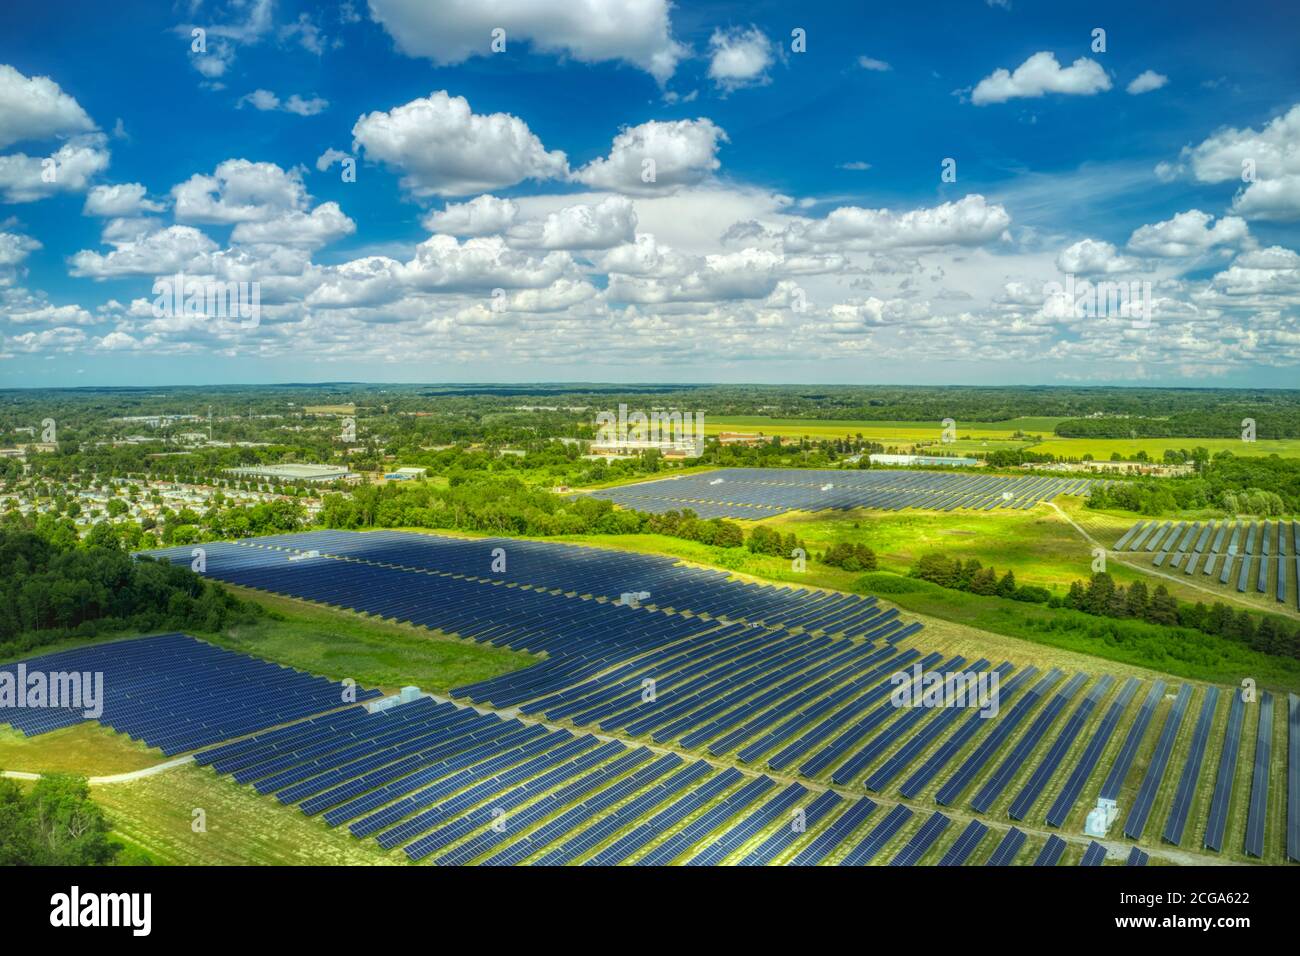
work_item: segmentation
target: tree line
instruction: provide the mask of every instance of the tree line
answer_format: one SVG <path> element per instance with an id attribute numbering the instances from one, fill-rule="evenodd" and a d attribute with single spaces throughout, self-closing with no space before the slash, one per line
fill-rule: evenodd
<path id="1" fill-rule="evenodd" d="M 105 535 L 93 535 L 80 544 L 48 540 L 32 532 L 0 527 L 0 658 L 16 655 L 67 637 L 90 637 L 127 630 L 139 633 L 168 629 L 218 631 L 237 621 L 252 620 L 262 613 L 260 606 L 237 599 L 220 586 L 183 567 L 143 557 L 133 558 Z"/>
<path id="2" fill-rule="evenodd" d="M 1300 659 L 1300 628 L 1275 615 L 1255 615 L 1244 609 L 1235 610 L 1226 603 L 1179 602 L 1162 583 L 1151 589 L 1140 579 L 1125 587 L 1116 583 L 1108 572 L 1095 572 L 1087 582 L 1075 580 L 1064 595 L 1056 595 L 1044 587 L 1017 585 L 1011 569 L 999 576 L 993 567 L 983 567 L 977 558 L 964 561 L 937 552 L 922 555 L 911 569 L 910 575 L 945 587 L 979 595 L 1001 597 L 1079 611 L 1099 617 L 1134 620 L 1169 627 L 1191 628 L 1206 634 L 1230 639 L 1261 653 Z"/>

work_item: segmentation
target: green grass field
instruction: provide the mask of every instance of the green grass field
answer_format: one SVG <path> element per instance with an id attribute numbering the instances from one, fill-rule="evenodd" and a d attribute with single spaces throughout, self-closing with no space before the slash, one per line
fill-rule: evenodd
<path id="1" fill-rule="evenodd" d="M 405 855 L 384 853 L 373 841 L 354 839 L 345 828 L 331 829 L 317 818 L 308 818 L 299 811 L 207 769 L 188 765 L 134 781 L 94 787 L 92 797 L 104 807 L 113 825 L 113 839 L 145 853 L 158 864 L 253 865 L 337 865 L 405 863 Z M 195 810 L 203 810 L 206 832 L 194 831 Z"/>
<path id="2" fill-rule="evenodd" d="M 226 585 L 237 596 L 255 601 L 273 610 L 280 617 L 234 628 L 223 634 L 194 634 L 233 650 L 272 660 L 334 679 L 352 678 L 359 684 L 393 690 L 410 683 L 426 691 L 445 693 L 453 687 L 478 681 L 527 666 L 537 660 L 535 656 L 444 635 L 437 632 L 258 591 Z"/>
<path id="3" fill-rule="evenodd" d="M 1109 460 L 1115 453 L 1128 460 L 1142 450 L 1154 461 L 1162 460 L 1165 451 L 1205 447 L 1212 453 L 1226 450 L 1240 456 L 1300 456 L 1300 439 L 1262 440 L 1247 444 L 1235 438 L 1156 438 L 1134 439 L 1060 438 L 1052 433 L 1057 423 L 1066 419 L 1050 417 L 1023 417 L 1001 422 L 957 422 L 957 441 L 944 445 L 933 445 L 941 440 L 942 423 L 901 421 L 784 419 L 755 416 L 725 416 L 706 420 L 705 430 L 710 436 L 723 432 L 758 432 L 792 438 L 832 439 L 858 436 L 892 447 L 909 449 L 921 443 L 951 454 L 966 454 L 1019 448 L 1066 458 L 1082 459 L 1086 454 L 1097 460 Z M 1043 438 L 1040 442 L 1010 438 L 1016 432 Z"/>
<path id="4" fill-rule="evenodd" d="M 10 726 L 0 726 L 0 769 L 27 772 L 68 772 L 91 776 L 104 776 L 135 771 L 157 764 L 164 759 L 159 751 L 93 722 L 88 722 L 28 738 Z"/>
<path id="5" fill-rule="evenodd" d="M 706 418 L 705 434 L 715 435 L 721 432 L 760 432 L 765 435 L 780 435 L 785 437 L 840 438 L 861 434 L 865 439 L 877 441 L 890 446 L 909 446 L 916 442 L 938 442 L 942 438 L 942 422 L 907 422 L 899 421 L 780 419 L 757 416 L 724 416 L 717 418 Z M 987 439 L 1007 441 L 1010 435 L 1018 431 L 1033 435 L 1049 436 L 1059 418 L 1027 417 L 1000 422 L 957 422 L 957 438 L 962 439 Z"/>
<path id="6" fill-rule="evenodd" d="M 1161 461 L 1166 450 L 1190 450 L 1202 446 L 1213 454 L 1222 451 L 1228 451 L 1237 456 L 1266 456 L 1274 454 L 1284 457 L 1300 457 L 1300 439 L 1262 440 L 1250 443 L 1230 438 L 1158 438 L 1124 439 L 1062 438 L 1053 436 L 1038 444 L 1027 446 L 1031 451 L 1048 453 L 1062 457 L 1082 458 L 1086 453 L 1096 460 L 1109 460 L 1115 452 L 1127 460 L 1142 450 L 1154 461 Z"/>
<path id="7" fill-rule="evenodd" d="M 698 564 L 723 568 L 752 579 L 871 593 L 926 624 L 927 646 L 951 654 L 999 655 L 1013 661 L 1096 671 L 1098 658 L 1108 661 L 1109 672 L 1119 663 L 1148 678 L 1157 672 L 1223 684 L 1237 684 L 1244 675 L 1280 690 L 1300 690 L 1300 662 L 1261 654 L 1225 639 L 1215 639 L 1220 653 L 1210 660 L 1152 657 L 1138 648 L 1101 642 L 1075 627 L 1058 627 L 1064 619 L 1090 626 L 1105 619 L 994 597 L 983 597 L 930 585 L 904 576 L 915 557 L 927 550 L 942 550 L 965 559 L 974 557 L 1001 570 L 1011 568 L 1022 583 L 1052 584 L 1062 593 L 1074 579 L 1085 579 L 1090 573 L 1091 551 L 1072 527 L 1052 511 L 1041 507 L 1031 512 L 969 514 L 853 512 L 813 516 L 794 514 L 763 522 L 804 538 L 813 553 L 834 541 L 862 541 L 877 550 L 883 572 L 864 582 L 863 575 L 809 561 L 806 572 L 794 572 L 788 559 L 750 553 L 747 549 L 722 549 L 661 535 L 573 536 L 564 541 L 668 555 Z M 1142 573 L 1112 561 L 1108 566 L 1119 583 L 1128 583 Z M 1209 600 L 1212 596 L 1170 583 L 1172 592 L 1186 600 Z M 909 535 L 922 535 L 940 544 L 908 543 Z M 991 522 L 987 533 L 979 531 L 984 521 Z M 1041 567 L 1034 556 L 1043 553 Z M 1145 578 L 1152 587 L 1158 579 Z"/>

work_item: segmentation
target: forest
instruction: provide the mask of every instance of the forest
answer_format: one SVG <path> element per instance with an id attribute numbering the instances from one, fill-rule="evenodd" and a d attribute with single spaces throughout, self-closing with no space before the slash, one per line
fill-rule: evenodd
<path id="1" fill-rule="evenodd" d="M 182 567 L 146 558 L 133 558 L 109 535 L 92 536 L 78 544 L 46 539 L 36 533 L 0 527 L 0 658 L 10 657 L 67 637 L 90 638 L 118 632 L 142 633 L 189 629 L 217 631 L 236 621 L 255 619 L 263 613 L 260 606 L 237 599 L 220 586 Z"/>

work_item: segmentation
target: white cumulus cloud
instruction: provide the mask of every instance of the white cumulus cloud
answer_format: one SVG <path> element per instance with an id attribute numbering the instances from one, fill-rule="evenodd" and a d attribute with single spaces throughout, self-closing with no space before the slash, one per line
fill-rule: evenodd
<path id="1" fill-rule="evenodd" d="M 821 220 L 793 223 L 784 235 L 786 250 L 793 251 L 840 247 L 870 250 L 980 244 L 1000 238 L 1012 221 L 1002 204 L 989 204 L 981 194 L 969 194 L 959 201 L 913 210 L 900 214 L 886 208 L 838 207 Z"/>
<path id="2" fill-rule="evenodd" d="M 212 175 L 197 174 L 172 189 L 176 221 L 223 224 L 262 221 L 278 217 L 287 211 L 303 209 L 307 202 L 307 195 L 299 172 L 295 170 L 286 171 L 274 163 L 254 162 L 244 159 L 230 159 L 219 164 Z"/>
<path id="3" fill-rule="evenodd" d="M 977 83 L 971 95 L 971 102 L 976 105 L 1004 102 L 1016 98 L 1038 98 L 1047 93 L 1057 93 L 1067 95 L 1091 95 L 1111 89 L 1110 79 L 1098 62 L 1085 58 L 1079 58 L 1069 67 L 1062 67 L 1050 51 L 1040 51 L 1031 56 L 1013 72 L 1001 67 Z"/>
<path id="4" fill-rule="evenodd" d="M 120 184 L 95 186 L 88 191 L 83 210 L 84 215 L 102 217 L 123 217 L 134 216 L 144 212 L 160 212 L 165 208 L 164 204 L 146 199 L 146 186 L 138 183 L 124 183 Z"/>
<path id="5" fill-rule="evenodd" d="M 1057 266 L 1062 272 L 1083 275 L 1123 272 L 1133 270 L 1133 264 L 1119 255 L 1114 245 L 1108 242 L 1090 239 L 1084 239 L 1065 248 L 1057 257 Z"/>
<path id="6" fill-rule="evenodd" d="M 562 3 L 540 3 L 534 0 L 370 0 L 370 14 L 393 38 L 399 50 L 411 56 L 425 57 L 440 65 L 460 64 L 471 57 L 492 55 L 492 31 L 502 29 L 508 53 L 512 44 L 527 45 L 537 52 L 560 54 L 587 63 L 621 60 L 647 71 L 661 84 L 671 77 L 686 50 L 671 37 L 670 0 L 568 0 Z"/>
<path id="7" fill-rule="evenodd" d="M 1138 95 L 1160 89 L 1168 84 L 1168 77 L 1152 70 L 1147 69 L 1130 82 L 1126 88 L 1126 92 L 1131 95 Z"/>
<path id="8" fill-rule="evenodd" d="M 0 156 L 0 195 L 6 203 L 21 203 L 35 201 L 63 192 L 82 192 L 89 186 L 90 179 L 107 168 L 110 160 L 110 152 L 105 148 L 106 138 L 103 134 L 88 134 L 72 139 L 48 156 L 31 156 L 21 153 Z"/>
<path id="9" fill-rule="evenodd" d="M 525 179 L 545 180 L 566 176 L 568 169 L 564 152 L 547 150 L 522 119 L 506 113 L 474 114 L 465 97 L 453 97 L 441 90 L 385 112 L 377 111 L 360 117 L 353 128 L 354 148 L 364 148 L 368 156 L 403 171 L 402 186 L 416 195 L 465 195 L 513 185 Z"/>
<path id="10" fill-rule="evenodd" d="M 1185 257 L 1197 255 L 1217 246 L 1239 245 L 1249 237 L 1248 226 L 1242 218 L 1230 216 L 1221 217 L 1213 226 L 1209 225 L 1214 217 L 1207 213 L 1195 209 L 1177 214 L 1168 220 L 1153 224 L 1143 225 L 1133 232 L 1128 242 L 1128 248 L 1142 255 L 1165 257 Z"/>
<path id="11" fill-rule="evenodd" d="M 634 240 L 637 220 L 632 201 L 623 195 L 608 196 L 595 204 L 575 204 L 551 213 L 542 222 L 522 224 L 511 231 L 509 238 L 511 245 L 556 250 L 605 250 Z"/>
<path id="12" fill-rule="evenodd" d="M 658 195 L 672 193 L 683 187 L 699 183 L 720 167 L 717 152 L 720 143 L 729 142 L 726 133 L 708 118 L 665 122 L 653 121 L 622 130 L 615 138 L 608 157 L 593 160 L 573 175 L 575 179 L 593 187 L 635 195 Z"/>
<path id="13" fill-rule="evenodd" d="M 485 235 L 504 232 L 513 225 L 519 214 L 519 207 L 514 201 L 485 194 L 467 202 L 447 204 L 442 210 L 430 211 L 422 220 L 422 225 L 432 232 L 439 232 L 462 237 Z"/>
<path id="14" fill-rule="evenodd" d="M 727 30 L 716 29 L 710 39 L 710 60 L 708 75 L 720 89 L 730 91 L 747 86 L 760 85 L 770 82 L 767 72 L 775 60 L 774 46 L 763 32 L 755 27 Z"/>
<path id="15" fill-rule="evenodd" d="M 95 130 L 95 124 L 75 99 L 63 91 L 57 82 L 46 76 L 27 77 L 9 64 L 0 64 L 0 149 L 22 140 L 37 140 L 63 135 L 89 132 Z"/>

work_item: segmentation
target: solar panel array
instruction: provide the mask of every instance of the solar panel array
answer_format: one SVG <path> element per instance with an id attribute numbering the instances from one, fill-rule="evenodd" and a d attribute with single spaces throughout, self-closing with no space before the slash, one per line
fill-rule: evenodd
<path id="1" fill-rule="evenodd" d="M 873 814 L 873 800 L 814 795 L 827 784 L 955 807 L 965 802 L 987 817 L 1075 832 L 1095 796 L 1119 799 L 1127 784 L 1138 788 L 1123 829 L 1140 839 L 1160 793 L 1177 790 L 1159 825 L 1175 841 L 1209 809 L 1207 841 L 1232 801 L 1219 802 L 1221 747 L 1208 731 L 1227 704 L 1215 692 L 1183 687 L 1170 707 L 1164 684 L 1049 671 L 943 655 L 914 646 L 916 630 L 869 598 L 738 584 L 713 575 L 699 577 L 669 561 L 588 548 L 504 539 L 470 540 L 392 533 L 322 532 L 209 547 L 208 573 L 241 583 L 349 606 L 515 647 L 546 649 L 547 660 L 452 693 L 519 713 L 504 731 L 508 752 L 528 760 L 565 746 L 556 763 L 534 766 L 565 787 L 601 766 L 585 763 L 602 743 L 592 734 L 614 735 L 623 750 L 598 751 L 601 761 L 647 754 L 627 775 L 656 766 L 642 793 L 593 790 L 598 804 L 561 811 L 579 832 L 540 844 L 557 827 L 539 817 L 536 853 L 503 845 L 499 862 L 638 862 L 644 855 L 654 862 L 889 862 L 915 837 L 928 816 Z M 295 777 L 295 764 L 279 754 L 251 784 L 301 801 L 306 810 L 434 860 L 453 850 L 462 861 L 460 816 L 436 808 L 458 794 L 526 780 L 498 778 L 507 768 L 411 803 L 406 791 L 387 798 L 398 777 L 419 776 L 419 788 L 431 785 L 417 751 L 372 767 L 359 750 L 340 766 L 324 767 L 313 752 L 300 762 L 347 791 L 342 806 L 326 806 Z M 917 672 L 946 687 L 953 678 L 997 680 L 997 712 L 983 713 L 975 696 L 961 706 L 925 706 Z M 607 599 L 649 577 L 651 595 L 635 607 Z M 706 826 L 660 847 L 660 836 L 707 813 Z M 942 860 L 958 836 L 946 831 L 934 838 L 935 858 Z M 1183 713 L 1198 693 L 1196 731 L 1183 733 Z M 681 762 L 652 765 L 653 747 L 671 747 Z M 532 799 L 532 790 L 497 808 L 509 815 Z M 801 812 L 808 831 L 781 829 Z M 914 689 L 915 706 L 899 705 L 897 692 Z M 495 548 L 506 550 L 506 568 L 491 567 Z M 481 740 L 485 760 L 505 745 Z M 188 550 L 175 548 L 168 557 L 187 560 Z M 1215 800 L 1197 801 L 1213 785 Z"/>
<path id="2" fill-rule="evenodd" d="M 1182 573 L 1200 583 L 1208 581 L 1235 587 L 1237 592 L 1272 595 L 1276 603 L 1294 602 L 1300 608 L 1300 522 L 1281 520 L 1222 519 L 1203 522 L 1169 521 L 1138 521 L 1116 541 L 1113 551 L 1138 556 L 1150 556 L 1153 566 Z"/>
<path id="3" fill-rule="evenodd" d="M 1287 791 L 1287 859 L 1300 863 L 1300 697 L 1292 692 L 1288 697 L 1288 736 Z"/>
<path id="4" fill-rule="evenodd" d="M 199 753 L 196 760 L 337 827 L 346 825 L 353 835 L 437 864 L 613 863 L 712 865 L 727 862 L 758 864 L 815 852 L 822 859 L 838 853 L 849 863 L 862 857 L 860 825 L 873 805 L 868 801 L 848 801 L 828 791 L 815 795 L 798 783 L 778 788 L 771 779 L 597 737 L 519 721 L 428 698 L 374 713 L 358 707 L 303 721 Z M 888 823 L 894 833 L 911 813 L 896 807 Z"/>
<path id="5" fill-rule="evenodd" d="M 52 675 L 77 675 L 84 689 L 102 680 L 102 701 L 95 702 L 100 723 L 172 755 L 380 695 L 377 690 L 345 689 L 345 685 L 207 644 L 184 634 L 173 634 L 96 644 L 35 657 L 0 667 L 19 686 L 35 687 L 36 674 L 49 685 L 59 681 Z M 49 706 L 55 699 L 47 696 L 40 707 L 0 707 L 0 723 L 7 723 L 29 736 L 77 724 L 89 719 L 85 706 Z M 82 696 L 81 704 L 93 703 Z"/>
<path id="6" fill-rule="evenodd" d="M 723 517 L 758 520 L 792 511 L 843 510 L 865 508 L 891 511 L 918 508 L 946 511 L 959 510 L 1027 509 L 1061 495 L 1089 495 L 1095 479 L 878 469 L 862 470 L 768 469 L 725 468 L 687 476 L 680 476 L 598 490 L 591 494 L 627 508 L 653 513 L 690 509 L 703 518 Z"/>
<path id="7" fill-rule="evenodd" d="M 896 610 L 882 610 L 872 597 L 735 581 L 723 573 L 681 565 L 672 559 L 610 550 L 512 539 L 464 539 L 405 533 L 312 532 L 204 545 L 206 574 L 230 583 L 311 600 L 426 627 L 505 647 L 549 655 L 545 663 L 457 691 L 476 700 L 506 707 L 568 685 L 636 655 L 688 639 L 714 640 L 726 627 L 749 627 L 759 634 L 777 630 L 799 634 L 805 643 L 830 637 L 898 643 L 921 629 L 901 621 Z M 181 547 L 147 553 L 174 563 L 190 564 L 193 548 Z M 623 602 L 623 594 L 648 594 L 638 606 Z"/>
<path id="8" fill-rule="evenodd" d="M 446 865 L 577 864 L 581 865 L 868 864 L 915 865 L 928 858 L 942 865 L 967 865 L 990 832 L 989 824 L 972 820 L 958 834 L 942 811 L 921 815 L 899 803 L 881 812 L 873 800 L 810 788 L 796 782 L 780 785 L 768 776 L 594 734 L 531 722 L 426 698 L 373 714 L 358 706 L 286 725 L 200 753 L 196 761 L 354 835 L 417 860 Z M 1013 827 L 1000 836 L 986 863 L 1054 865 L 1061 863 L 1069 843 L 1057 834 L 1029 850 L 1025 832 Z M 1101 865 L 1106 853 L 1095 841 L 1081 851 L 1081 865 Z"/>

